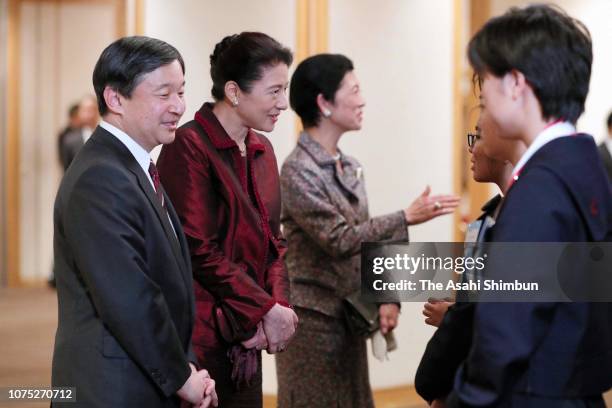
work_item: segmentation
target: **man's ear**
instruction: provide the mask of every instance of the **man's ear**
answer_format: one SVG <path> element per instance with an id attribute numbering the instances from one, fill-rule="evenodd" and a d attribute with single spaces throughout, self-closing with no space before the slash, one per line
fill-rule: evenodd
<path id="1" fill-rule="evenodd" d="M 109 111 L 119 115 L 123 114 L 124 110 L 123 102 L 125 99 L 118 91 L 114 89 L 109 86 L 106 86 L 103 92 L 104 99 Z"/>
<path id="2" fill-rule="evenodd" d="M 516 100 L 523 95 L 529 86 L 529 85 L 523 73 L 517 70 L 512 70 L 504 76 L 504 84 L 510 92 L 510 95 L 513 100 Z"/>

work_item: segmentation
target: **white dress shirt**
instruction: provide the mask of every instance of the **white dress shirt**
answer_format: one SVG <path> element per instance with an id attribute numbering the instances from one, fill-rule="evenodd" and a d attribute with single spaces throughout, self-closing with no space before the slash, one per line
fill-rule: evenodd
<path id="1" fill-rule="evenodd" d="M 558 122 L 547 127 L 538 134 L 530 146 L 529 146 L 515 166 L 512 172 L 513 178 L 513 182 L 517 180 L 522 169 L 535 153 L 546 144 L 556 139 L 576 134 L 576 129 L 574 125 L 569 122 Z"/>
<path id="2" fill-rule="evenodd" d="M 122 142 L 128 149 L 143 170 L 153 189 L 155 192 L 155 185 L 149 173 L 149 168 L 151 160 L 150 154 L 132 138 L 120 129 L 101 119 L 99 126 L 106 130 Z M 168 212 L 167 215 L 176 237 L 176 231 Z"/>

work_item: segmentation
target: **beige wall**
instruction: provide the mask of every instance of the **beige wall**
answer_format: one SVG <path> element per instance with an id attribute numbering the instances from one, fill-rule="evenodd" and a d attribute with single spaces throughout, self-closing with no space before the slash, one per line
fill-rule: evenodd
<path id="1" fill-rule="evenodd" d="M 93 93 L 91 78 L 94 65 L 103 48 L 115 38 L 115 11 L 112 5 L 72 2 L 59 3 L 49 2 L 23 2 L 21 6 L 20 57 L 21 80 L 20 85 L 21 100 L 20 115 L 20 169 L 21 203 L 20 214 L 21 266 L 20 277 L 25 282 L 46 279 L 52 268 L 53 221 L 52 217 L 54 200 L 61 174 L 57 150 L 57 133 L 65 124 L 67 107 L 87 93 Z"/>
<path id="2" fill-rule="evenodd" d="M 296 34 L 295 21 L 295 0 L 235 0 L 224 2 L 209 0 L 185 0 L 170 2 L 163 0 L 148 0 L 146 4 L 145 19 L 146 34 L 167 41 L 176 47 L 182 54 L 186 64 L 186 94 L 187 110 L 181 122 L 190 121 L 203 102 L 212 100 L 210 92 L 211 86 L 209 57 L 215 46 L 224 36 L 245 31 L 263 31 L 295 51 Z M 280 164 L 293 148 L 296 138 L 294 112 L 287 111 L 281 115 L 274 130 L 269 136 Z M 276 380 L 273 356 L 264 355 L 264 393 L 276 393 Z"/>
<path id="3" fill-rule="evenodd" d="M 372 215 L 378 215 L 404 207 L 429 183 L 436 192 L 450 192 L 452 185 L 452 145 L 454 137 L 452 124 L 453 0 L 428 1 L 424 0 L 329 0 L 330 10 L 329 51 L 347 54 L 353 61 L 368 103 L 362 131 L 345 135 L 340 146 L 364 164 Z M 42 5 L 24 4 L 22 12 L 22 101 L 21 114 L 22 276 L 25 280 L 46 276 L 51 267 L 52 205 L 60 174 L 54 138 L 63 123 L 68 104 L 91 90 L 91 72 L 99 53 L 115 36 L 113 9 L 100 9 L 100 4 L 82 5 L 68 1 L 60 10 L 55 3 L 46 2 Z M 216 42 L 226 35 L 246 30 L 264 31 L 294 50 L 296 0 L 234 0 L 223 2 L 208 0 L 146 0 L 145 33 L 168 41 L 182 51 L 187 67 L 186 97 L 188 106 L 183 122 L 190 119 L 203 101 L 210 100 L 209 56 Z M 587 111 L 579 123 L 580 128 L 601 137 L 605 118 L 610 108 L 609 95 L 612 68 L 611 41 L 612 2 L 604 0 L 597 1 L 559 0 L 559 4 L 587 24 L 594 38 L 595 60 Z M 371 360 L 371 381 L 375 388 L 412 383 L 415 370 L 426 343 L 433 330 L 423 324 L 420 304 L 404 303 L 397 335 L 400 349 L 391 354 L 391 361 L 381 364 Z M 295 140 L 294 113 L 285 112 L 270 136 L 280 163 L 293 147 Z M 413 241 L 451 241 L 451 217 L 410 228 Z M 267 355 L 264 360 L 264 392 L 275 393 L 276 387 L 273 359 Z M 496 15 L 518 0 L 493 0 L 493 11 Z M 4 58 L 0 58 L 0 97 L 4 88 Z M 127 14 L 128 32 L 132 32 L 131 15 Z M 129 12 L 135 0 L 128 0 Z M 7 0 L 0 0 L 0 7 L 5 6 Z M 0 18 L 7 14 L 0 8 Z M 1 97 L 0 112 L 4 111 Z"/>
<path id="4" fill-rule="evenodd" d="M 612 108 L 611 92 L 612 88 L 612 42 L 612 2 L 607 0 L 557 0 L 552 2 L 563 8 L 569 15 L 582 21 L 588 28 L 592 36 L 594 56 L 589 94 L 586 101 L 585 112 L 578 121 L 578 130 L 592 134 L 600 142 L 607 133 L 605 122 Z M 512 6 L 524 6 L 532 2 L 522 0 L 492 0 L 492 15 L 500 15 Z"/>
<path id="5" fill-rule="evenodd" d="M 330 25 L 329 51 L 347 54 L 354 62 L 368 103 L 362 131 L 345 135 L 340 146 L 364 164 L 372 215 L 378 215 L 406 206 L 427 183 L 440 193 L 452 189 L 452 141 L 454 137 L 452 123 L 452 0 L 398 0 L 329 0 Z M 38 4 L 27 2 L 22 5 L 21 122 L 21 276 L 25 281 L 44 278 L 52 266 L 52 206 L 61 171 L 57 163 L 56 136 L 65 119 L 65 112 L 70 103 L 91 91 L 91 71 L 100 52 L 115 37 L 114 10 L 107 5 L 67 2 L 59 6 L 51 1 Z M 182 122 L 190 119 L 203 101 L 210 100 L 209 56 L 215 44 L 225 35 L 246 30 L 263 30 L 291 48 L 295 49 L 295 0 L 233 0 L 226 2 L 191 0 L 147 0 L 145 15 L 146 34 L 166 40 L 176 46 L 184 55 L 187 66 L 187 111 Z M 579 121 L 579 128 L 602 139 L 605 119 L 612 106 L 609 95 L 612 84 L 612 55 L 608 51 L 612 42 L 612 2 L 605 0 L 557 0 L 557 4 L 586 24 L 592 34 L 595 54 L 591 87 L 585 113 Z M 371 381 L 374 388 L 412 383 L 415 370 L 426 343 L 433 330 L 423 325 L 420 304 L 404 303 L 397 335 L 400 349 L 391 354 L 391 361 L 381 364 L 371 359 Z M 270 136 L 280 163 L 293 147 L 295 139 L 294 114 L 286 111 Z M 5 126 L 6 99 L 6 0 L 0 1 L 0 126 Z M 445 218 L 411 229 L 411 238 L 416 241 L 443 241 L 451 239 L 451 218 Z M 273 357 L 264 357 L 264 392 L 275 393 L 276 385 Z M 4 187 L 2 182 L 0 189 L 0 259 L 4 256 Z M 500 14 L 510 6 L 526 4 L 521 0 L 492 0 L 492 14 Z M 0 179 L 3 179 L 5 128 L 0 128 Z M 127 32 L 132 33 L 134 0 L 127 0 Z M 0 271 L 1 286 L 5 271 Z"/>
<path id="6" fill-rule="evenodd" d="M 185 0 L 170 2 L 163 0 L 147 0 L 145 9 L 145 28 L 146 34 L 166 41 L 177 47 L 185 59 L 186 67 L 186 95 L 187 109 L 181 123 L 191 120 L 204 101 L 213 101 L 210 92 L 211 87 L 209 57 L 215 46 L 224 36 L 245 31 L 263 31 L 291 49 L 295 49 L 295 0 L 234 0 L 223 2 L 208 0 Z M 294 125 L 294 113 L 287 111 L 280 116 L 273 132 L 269 135 L 280 163 L 286 157 L 293 147 L 295 138 Z"/>
<path id="7" fill-rule="evenodd" d="M 346 134 L 340 146 L 364 164 L 372 215 L 382 214 L 405 206 L 429 183 L 437 193 L 452 189 L 451 146 L 454 137 L 452 123 L 452 0 L 399 0 L 330 0 L 329 51 L 344 53 L 354 61 L 368 103 L 362 132 Z M 115 36 L 114 11 L 105 5 L 67 2 L 60 7 L 55 2 L 24 3 L 22 11 L 21 116 L 21 217 L 22 279 L 45 278 L 51 267 L 52 251 L 52 205 L 61 172 L 57 163 L 56 136 L 65 119 L 65 112 L 69 104 L 91 90 L 91 71 L 100 52 Z M 147 0 L 145 14 L 146 34 L 166 40 L 181 50 L 187 65 L 187 111 L 182 122 L 189 120 L 203 101 L 210 100 L 209 56 L 215 44 L 225 35 L 246 30 L 263 30 L 294 50 L 296 0 L 234 0 L 223 2 L 208 0 Z M 602 138 L 607 114 L 612 107 L 610 100 L 612 56 L 608 51 L 612 42 L 612 2 L 605 0 L 557 0 L 569 13 L 585 22 L 593 36 L 595 59 L 586 112 L 579 122 L 579 128 Z M 404 303 L 398 333 L 399 350 L 391 354 L 391 361 L 381 364 L 371 360 L 371 381 L 375 388 L 412 383 L 415 370 L 426 343 L 433 330 L 423 325 L 420 304 Z M 285 112 L 271 136 L 280 163 L 292 148 L 295 140 L 294 113 Z M 411 238 L 416 241 L 443 241 L 451 239 L 451 218 L 445 218 L 411 229 Z M 6 0 L 0 0 L 0 126 L 4 126 L 6 77 L 5 38 Z M 276 385 L 273 358 L 264 356 L 264 392 L 275 393 Z M 3 183 L 0 187 L 0 257 L 4 256 L 4 236 Z M 526 3 L 518 0 L 492 0 L 493 14 L 499 14 L 511 5 Z M 133 33 L 133 0 L 128 0 L 127 31 Z M 3 170 L 4 128 L 0 128 L 0 180 Z M 5 270 L 0 272 L 1 285 Z"/>
<path id="8" fill-rule="evenodd" d="M 378 3 L 368 0 L 330 0 L 330 51 L 346 54 L 353 60 L 367 104 L 365 112 L 363 129 L 359 132 L 346 134 L 340 144 L 342 148 L 359 159 L 363 165 L 371 211 L 375 216 L 405 207 L 429 184 L 436 193 L 446 193 L 452 190 L 453 88 L 453 9 L 451 0 L 424 1 L 387 0 Z M 374 388 L 379 388 L 411 383 L 426 343 L 433 331 L 423 323 L 421 303 L 403 303 L 399 327 L 396 332 L 400 349 L 390 355 L 390 361 L 382 363 L 370 358 L 371 383 Z M 411 241 L 452 241 L 450 216 L 409 229 Z"/>
<path id="9" fill-rule="evenodd" d="M 428 183 L 437 192 L 449 192 L 452 187 L 451 141 L 452 135 L 452 1 L 446 0 L 439 2 L 392 0 L 374 3 L 370 0 L 330 0 L 330 52 L 341 52 L 353 59 L 368 103 L 363 131 L 345 135 L 341 143 L 343 149 L 361 159 L 365 169 L 372 214 L 380 214 L 406 207 Z M 187 67 L 186 90 L 188 108 L 182 122 L 189 120 L 202 101 L 210 99 L 209 56 L 214 46 L 224 35 L 246 30 L 263 30 L 291 48 L 295 49 L 295 1 L 280 0 L 215 2 L 188 0 L 170 3 L 160 0 L 148 0 L 146 7 L 146 34 L 166 40 L 176 46 L 184 56 Z M 401 349 L 391 355 L 391 361 L 383 364 L 372 363 L 371 378 L 374 387 L 385 387 L 412 382 L 417 363 L 432 330 L 424 326 L 420 314 L 421 304 L 403 304 L 401 328 L 397 331 Z M 293 113 L 284 113 L 271 136 L 280 163 L 292 148 L 296 137 Z M 411 229 L 412 239 L 446 241 L 451 239 L 451 219 L 447 218 Z M 276 381 L 273 358 L 264 356 L 264 393 L 276 393 Z"/>

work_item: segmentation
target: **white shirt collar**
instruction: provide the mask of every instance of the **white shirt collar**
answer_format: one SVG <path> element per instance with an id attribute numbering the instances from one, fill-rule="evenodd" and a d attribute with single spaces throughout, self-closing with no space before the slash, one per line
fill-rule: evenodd
<path id="1" fill-rule="evenodd" d="M 574 125 L 569 122 L 560 122 L 550 125 L 538 134 L 532 143 L 527 149 L 515 166 L 512 173 L 515 181 L 517 176 L 525 165 L 531 158 L 534 154 L 546 144 L 558 138 L 572 135 L 576 133 L 576 129 Z"/>
<path id="2" fill-rule="evenodd" d="M 150 182 L 153 189 L 155 192 L 155 186 L 149 172 L 149 167 L 152 160 L 149 153 L 132 138 L 120 129 L 103 120 L 102 119 L 98 125 L 106 130 L 122 142 L 128 149 L 143 170 L 146 176 Z M 175 236 L 178 238 L 176 231 L 169 213 L 167 211 L 167 216 Z"/>
<path id="3" fill-rule="evenodd" d="M 106 130 L 118 139 L 125 145 L 136 160 L 153 186 L 154 186 L 153 181 L 149 173 L 149 167 L 151 160 L 149 153 L 132 138 L 120 129 L 105 121 L 102 119 L 98 125 Z"/>
<path id="4" fill-rule="evenodd" d="M 83 142 L 86 143 L 91 136 L 94 130 L 88 127 L 84 127 L 81 129 L 81 133 L 83 140 Z"/>

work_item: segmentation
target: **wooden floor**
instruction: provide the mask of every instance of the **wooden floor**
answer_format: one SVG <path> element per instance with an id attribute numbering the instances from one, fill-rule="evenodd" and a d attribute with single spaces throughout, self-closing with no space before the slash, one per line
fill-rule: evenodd
<path id="1" fill-rule="evenodd" d="M 46 287 L 40 288 L 14 289 L 0 289 L 0 388 L 4 387 L 19 386 L 24 387 L 49 386 L 52 351 L 57 321 L 57 305 L 56 292 Z M 427 406 L 416 394 L 412 387 L 378 391 L 375 395 L 377 408 L 423 408 Z M 48 403 L 0 403 L 0 407 L 28 408 L 49 407 Z M 274 396 L 265 396 L 264 401 L 265 408 L 272 408 L 276 406 Z"/>
<path id="2" fill-rule="evenodd" d="M 57 320 L 57 303 L 55 291 L 47 288 L 29 288 L 27 289 L 0 289 L 0 388 L 15 386 L 25 387 L 50 386 L 50 371 L 53 343 Z M 423 408 L 428 406 L 418 396 L 412 387 L 401 387 L 387 390 L 377 390 L 375 394 L 376 406 L 380 408 Z M 0 408 L 4 407 L 27 408 L 48 407 L 48 403 L 0 403 Z M 267 395 L 264 399 L 264 407 L 269 408 L 275 407 L 275 398 Z M 612 406 L 612 393 L 608 393 L 606 397 L 607 404 Z"/>
<path id="3" fill-rule="evenodd" d="M 55 291 L 46 288 L 36 289 L 0 289 L 0 388 L 18 386 L 25 387 L 50 386 L 50 371 L 54 336 L 57 323 L 57 303 Z M 46 403 L 5 403 L 6 407 L 24 408 L 50 406 Z"/>

